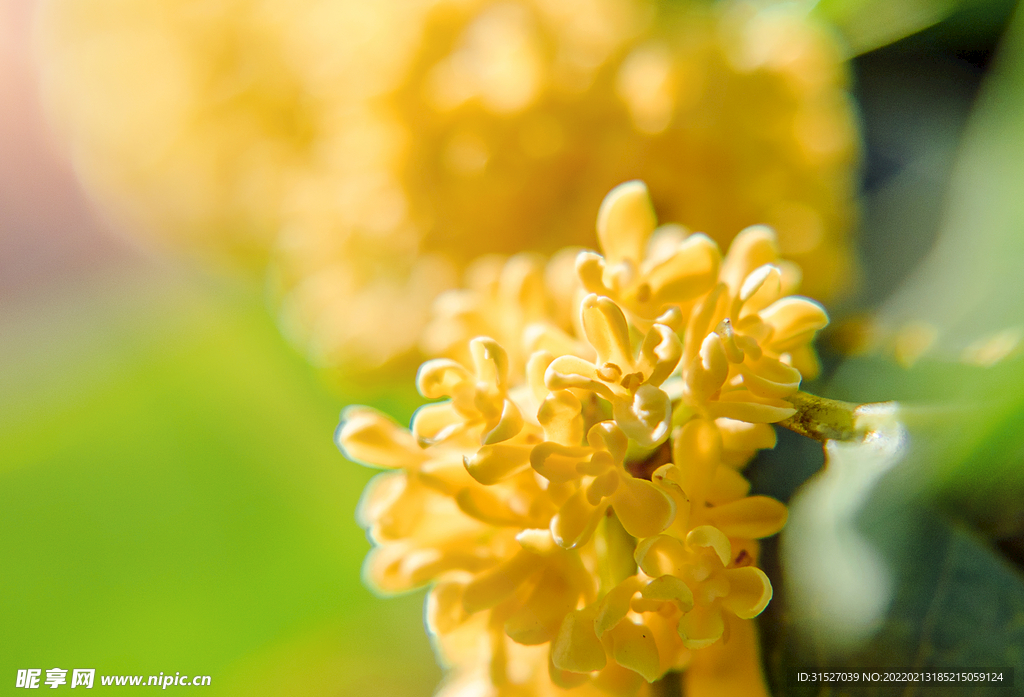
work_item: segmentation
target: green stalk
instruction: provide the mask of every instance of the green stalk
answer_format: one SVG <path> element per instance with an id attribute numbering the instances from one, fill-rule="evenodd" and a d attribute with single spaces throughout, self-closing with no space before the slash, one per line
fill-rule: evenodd
<path id="1" fill-rule="evenodd" d="M 786 399 L 798 410 L 796 414 L 778 423 L 778 425 L 810 438 L 823 442 L 830 440 L 846 441 L 861 438 L 864 434 L 855 428 L 855 410 L 862 405 L 824 398 L 800 391 Z"/>

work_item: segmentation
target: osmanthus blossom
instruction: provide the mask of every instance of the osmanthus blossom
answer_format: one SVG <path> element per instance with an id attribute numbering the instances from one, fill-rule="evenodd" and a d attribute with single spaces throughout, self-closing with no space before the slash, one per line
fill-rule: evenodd
<path id="1" fill-rule="evenodd" d="M 408 430 L 368 407 L 349 407 L 336 436 L 348 458 L 389 471 L 377 477 L 363 496 L 359 516 L 375 545 L 365 567 L 367 581 L 381 592 L 396 593 L 428 586 L 427 625 L 448 675 L 440 693 L 443 697 L 583 695 L 638 695 L 670 671 L 682 671 L 688 694 L 764 694 L 753 620 L 772 598 L 771 583 L 758 566 L 758 540 L 777 533 L 786 522 L 786 507 L 774 499 L 753 494 L 740 470 L 758 449 L 774 447 L 772 424 L 795 413 L 788 400 L 802 381 L 796 358 L 814 356 L 810 343 L 827 318 L 815 302 L 791 294 L 794 270 L 779 259 L 770 230 L 755 227 L 741 233 L 723 259 L 706 235 L 684 235 L 679 227 L 658 230 L 645 187 L 633 181 L 607 195 L 599 220 L 600 253 L 580 252 L 576 260 L 581 284 L 570 292 L 547 294 L 541 259 L 512 258 L 504 270 L 489 260 L 502 290 L 484 283 L 461 294 L 456 314 L 450 296 L 439 304 L 435 327 L 448 326 L 453 350 L 422 365 L 417 381 L 422 396 L 440 400 L 420 408 Z M 512 352 L 491 336 L 465 336 L 486 323 L 499 323 Z M 516 297 L 529 305 L 496 320 L 487 310 L 497 302 L 513 307 Z M 563 302 L 573 302 L 576 321 L 559 321 Z"/>
<path id="2" fill-rule="evenodd" d="M 624 0 L 112 0 L 48 0 L 39 19 L 40 57 L 46 101 L 88 190 L 130 233 L 267 274 L 286 334 L 318 365 L 351 370 L 378 366 L 408 355 L 422 337 L 430 357 L 455 348 L 443 333 L 421 337 L 431 298 L 468 273 L 467 287 L 479 286 L 481 267 L 466 269 L 483 254 L 545 253 L 589 242 L 593 214 L 607 190 L 622 181 L 642 176 L 669 217 L 700 229 L 723 246 L 752 222 L 774 225 L 782 251 L 805 266 L 807 292 L 822 299 L 842 293 L 856 276 L 849 238 L 855 211 L 858 134 L 840 47 L 799 3 Z M 496 338 L 513 357 L 523 349 L 497 329 L 476 333 Z M 571 330 L 571 303 L 563 302 L 557 327 Z"/>

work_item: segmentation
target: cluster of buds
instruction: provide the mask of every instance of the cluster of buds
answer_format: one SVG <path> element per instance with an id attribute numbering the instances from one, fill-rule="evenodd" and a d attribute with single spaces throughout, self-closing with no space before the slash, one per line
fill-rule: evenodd
<path id="1" fill-rule="evenodd" d="M 495 274 L 502 282 L 456 292 L 439 302 L 431 330 L 450 355 L 429 360 L 419 369 L 418 388 L 427 399 L 444 399 L 421 407 L 407 430 L 370 407 L 347 408 L 336 437 L 349 459 L 391 471 L 378 475 L 364 496 L 359 515 L 376 546 L 367 560 L 366 577 L 381 592 L 401 592 L 429 585 L 427 625 L 450 672 L 441 695 L 554 695 L 573 687 L 580 694 L 635 695 L 671 671 L 723 680 L 713 667 L 725 665 L 760 690 L 751 622 L 772 597 L 771 583 L 757 565 L 759 539 L 779 532 L 788 515 L 782 502 L 751 493 L 741 470 L 757 450 L 775 446 L 773 424 L 796 413 L 788 399 L 817 365 L 811 341 L 828 320 L 820 304 L 790 294 L 798 281 L 797 269 L 780 261 L 771 230 L 755 226 L 740 233 L 723 259 L 711 238 L 657 223 L 645 185 L 631 181 L 612 190 L 601 207 L 597 226 L 601 253 L 579 252 L 575 261 L 578 283 L 572 290 L 536 258 L 515 257 Z"/>

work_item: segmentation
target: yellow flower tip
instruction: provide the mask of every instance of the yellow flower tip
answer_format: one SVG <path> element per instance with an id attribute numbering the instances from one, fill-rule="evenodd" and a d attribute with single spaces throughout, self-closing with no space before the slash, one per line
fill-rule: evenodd
<path id="1" fill-rule="evenodd" d="M 670 575 L 664 575 L 653 580 L 644 587 L 641 592 L 644 598 L 659 601 L 672 601 L 684 613 L 690 611 L 694 605 L 694 598 L 691 589 L 678 577 Z"/>
<path id="2" fill-rule="evenodd" d="M 476 576 L 472 581 L 467 584 L 463 592 L 462 603 L 466 612 L 471 614 L 493 607 L 511 595 L 527 577 L 542 567 L 543 562 L 540 556 L 524 548 L 508 560 L 489 570 Z"/>
<path id="3" fill-rule="evenodd" d="M 496 389 L 503 392 L 507 390 L 508 384 L 509 361 L 507 352 L 498 342 L 489 337 L 477 337 L 470 341 L 470 349 L 478 378 L 494 385 Z"/>
<path id="4" fill-rule="evenodd" d="M 558 634 L 551 648 L 551 662 L 557 669 L 579 673 L 589 673 L 603 669 L 607 663 L 606 653 L 595 631 L 595 608 L 585 608 L 567 613 L 559 629 Z"/>
<path id="5" fill-rule="evenodd" d="M 548 441 L 533 447 L 530 452 L 529 461 L 534 470 L 548 481 L 555 484 L 562 484 L 576 479 L 580 476 L 579 465 L 584 462 L 593 453 L 590 448 L 578 446 L 564 446 L 558 443 Z"/>
<path id="6" fill-rule="evenodd" d="M 369 407 L 354 406 L 345 408 L 335 435 L 335 440 L 345 457 L 355 462 L 373 467 L 396 468 L 410 467 L 426 458 L 412 436 L 389 417 Z"/>
<path id="7" fill-rule="evenodd" d="M 449 359 L 435 359 L 422 364 L 417 374 L 416 385 L 418 392 L 427 399 L 435 399 L 452 395 L 455 391 L 457 386 L 466 382 L 470 377 L 469 371 L 457 362 Z"/>
<path id="8" fill-rule="evenodd" d="M 532 448 L 527 445 L 503 444 L 489 444 L 480 448 L 475 454 L 464 456 L 463 460 L 465 468 L 474 479 L 483 485 L 491 485 L 503 480 L 529 467 Z"/>
<path id="9" fill-rule="evenodd" d="M 645 384 L 637 388 L 630 400 L 617 399 L 613 401 L 613 415 L 624 432 L 641 446 L 652 447 L 663 441 L 668 436 L 671 423 L 671 403 L 666 393 L 653 385 Z"/>
<path id="10" fill-rule="evenodd" d="M 425 614 L 425 622 L 428 630 L 432 635 L 448 634 L 464 622 L 469 616 L 464 609 L 462 603 L 464 584 L 453 582 L 437 583 L 427 595 Z"/>
<path id="11" fill-rule="evenodd" d="M 502 410 L 495 426 L 489 431 L 485 432 L 481 440 L 482 445 L 490 445 L 508 440 L 518 434 L 522 429 L 525 423 L 523 416 L 513 400 L 505 399 L 502 404 Z"/>
<path id="12" fill-rule="evenodd" d="M 660 534 L 640 541 L 635 549 L 634 558 L 639 568 L 647 575 L 653 577 L 659 577 L 665 575 L 680 575 L 683 569 L 682 562 L 686 553 L 684 543 L 675 536 L 670 534 Z"/>
<path id="13" fill-rule="evenodd" d="M 543 400 L 537 413 L 537 418 L 545 433 L 547 440 L 568 446 L 578 445 L 582 442 L 584 424 L 582 414 L 582 403 L 570 390 L 559 390 L 549 393 Z"/>
<path id="14" fill-rule="evenodd" d="M 679 621 L 678 632 L 685 646 L 690 649 L 704 649 L 710 646 L 722 638 L 726 628 L 722 614 L 718 609 L 699 606 L 692 611 L 684 615 Z"/>
<path id="15" fill-rule="evenodd" d="M 775 499 L 764 496 L 750 496 L 709 508 L 706 516 L 710 523 L 729 537 L 734 538 L 758 539 L 773 535 L 783 528 L 788 516 L 788 511 L 785 505 Z"/>
<path id="16" fill-rule="evenodd" d="M 722 265 L 721 277 L 734 293 L 740 291 L 747 276 L 760 267 L 776 263 L 780 257 L 776 233 L 770 228 L 763 225 L 756 225 L 743 229 L 731 243 Z"/>
<path id="17" fill-rule="evenodd" d="M 621 463 L 625 457 L 628 446 L 628 439 L 622 429 L 613 421 L 603 421 L 591 427 L 587 434 L 587 442 L 593 448 L 597 448 L 608 451 L 616 463 Z"/>
<path id="18" fill-rule="evenodd" d="M 686 545 L 691 548 L 706 548 L 714 552 L 723 566 L 728 565 L 731 560 L 731 545 L 726 535 L 720 530 L 710 525 L 702 525 L 690 531 L 686 537 Z"/>
<path id="19" fill-rule="evenodd" d="M 621 478 L 620 485 L 611 497 L 612 507 L 627 533 L 638 538 L 649 537 L 660 533 L 670 525 L 676 513 L 674 501 L 650 482 L 626 476 Z"/>
<path id="20" fill-rule="evenodd" d="M 601 502 L 594 504 L 589 501 L 586 491 L 581 489 L 575 492 L 562 506 L 556 515 L 551 518 L 550 529 L 553 538 L 558 545 L 566 549 L 573 549 L 589 541 L 600 521 L 600 517 L 609 504 Z"/>
<path id="21" fill-rule="evenodd" d="M 770 581 L 763 571 L 753 566 L 748 566 L 739 568 L 723 570 L 722 575 L 729 581 L 729 594 L 722 599 L 723 606 L 741 619 L 751 619 L 757 616 L 766 608 L 772 597 L 773 591 Z"/>
<path id="22" fill-rule="evenodd" d="M 627 260 L 639 265 L 645 245 L 657 224 L 657 220 L 646 184 L 640 181 L 630 181 L 617 186 L 602 200 L 597 219 L 597 234 L 601 248 L 610 264 L 615 265 Z"/>
<path id="23" fill-rule="evenodd" d="M 799 297 L 787 297 L 772 304 L 761 313 L 762 320 L 774 330 L 770 342 L 775 351 L 784 352 L 794 349 L 811 341 L 816 333 L 827 326 L 829 322 L 828 314 L 820 304 L 810 299 Z"/>
<path id="24" fill-rule="evenodd" d="M 639 625 L 626 620 L 618 623 L 608 634 L 612 648 L 611 653 L 617 663 L 623 667 L 634 671 L 640 675 L 648 682 L 653 682 L 662 676 L 664 671 L 661 669 L 658 650 L 653 633 L 650 628 L 645 625 Z"/>

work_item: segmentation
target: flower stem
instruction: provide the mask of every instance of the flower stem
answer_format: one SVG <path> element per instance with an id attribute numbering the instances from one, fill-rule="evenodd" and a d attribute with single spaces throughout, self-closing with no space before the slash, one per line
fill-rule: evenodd
<path id="1" fill-rule="evenodd" d="M 852 440 L 863 435 L 855 426 L 855 411 L 860 405 L 821 397 L 800 391 L 786 399 L 798 410 L 796 414 L 778 423 L 778 425 L 810 438 L 824 442 L 831 440 Z"/>

